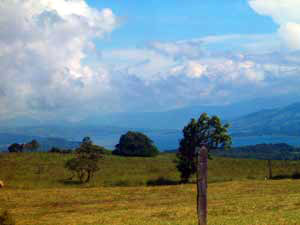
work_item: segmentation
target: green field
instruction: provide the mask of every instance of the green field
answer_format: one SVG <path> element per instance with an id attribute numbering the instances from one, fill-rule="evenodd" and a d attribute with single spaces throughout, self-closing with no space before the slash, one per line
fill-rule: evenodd
<path id="1" fill-rule="evenodd" d="M 179 175 L 173 162 L 175 154 L 163 154 L 153 158 L 128 158 L 108 155 L 100 163 L 101 170 L 96 174 L 91 183 L 82 185 L 75 181 L 67 181 L 71 174 L 63 168 L 63 164 L 73 155 L 66 155 L 43 153 L 26 153 L 24 154 L 0 154 L 0 180 L 5 181 L 5 188 L 0 190 L 0 210 L 8 209 L 16 220 L 17 224 L 50 225 L 73 225 L 94 224 L 117 225 L 130 224 L 134 225 L 147 224 L 151 225 L 170 224 L 184 225 L 197 223 L 196 210 L 196 188 L 194 183 L 188 184 L 178 184 Z M 208 211 L 209 224 L 215 225 L 232 224 L 240 225 L 245 224 L 300 224 L 300 180 L 292 179 L 264 180 L 267 170 L 265 161 L 222 158 L 215 158 L 209 162 Z M 273 174 L 278 177 L 289 177 L 300 169 L 300 163 L 295 161 L 273 161 Z"/>

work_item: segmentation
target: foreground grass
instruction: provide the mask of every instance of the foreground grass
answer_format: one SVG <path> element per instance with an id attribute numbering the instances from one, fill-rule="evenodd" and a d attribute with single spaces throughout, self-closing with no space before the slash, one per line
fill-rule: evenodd
<path id="1" fill-rule="evenodd" d="M 189 225 L 196 224 L 196 188 L 194 184 L 179 185 L 152 187 L 109 187 L 87 188 L 57 188 L 28 190 L 16 189 L 4 189 L 0 191 L 1 209 L 9 209 L 19 225 L 99 225 L 170 225 Z M 208 220 L 210 225 L 224 225 L 228 224 L 245 225 L 253 224 L 262 225 L 280 224 L 285 225 L 300 224 L 300 181 L 294 180 L 283 180 L 273 181 L 242 181 L 222 182 L 209 184 L 208 190 Z"/>
<path id="2" fill-rule="evenodd" d="M 100 170 L 89 184 L 83 185 L 75 181 L 67 181 L 71 174 L 64 168 L 64 163 L 73 156 L 47 153 L 27 153 L 25 154 L 0 154 L 0 178 L 6 185 L 4 189 L 0 189 L 0 211 L 7 209 L 11 212 L 19 225 L 83 225 L 87 224 L 96 225 L 170 225 L 189 225 L 197 223 L 196 212 L 196 184 L 178 185 L 179 175 L 173 162 L 175 158 L 175 154 L 162 154 L 154 158 L 129 158 L 107 155 L 99 164 Z M 209 162 L 208 213 L 209 225 L 224 225 L 228 224 L 245 225 L 253 224 L 262 225 L 280 224 L 285 225 L 300 224 L 300 180 L 283 179 L 279 180 L 263 180 L 267 173 L 266 161 L 258 160 L 222 158 L 215 158 Z M 273 161 L 273 175 L 279 177 L 288 177 L 294 173 L 300 171 L 300 162 L 294 161 Z"/>

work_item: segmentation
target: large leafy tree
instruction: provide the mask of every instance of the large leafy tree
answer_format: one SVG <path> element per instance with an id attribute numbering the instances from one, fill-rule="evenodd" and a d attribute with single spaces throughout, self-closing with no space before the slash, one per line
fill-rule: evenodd
<path id="1" fill-rule="evenodd" d="M 130 131 L 120 137 L 119 144 L 116 145 L 116 149 L 113 152 L 113 154 L 127 156 L 142 156 L 147 157 L 156 156 L 159 152 L 158 150 L 151 139 L 144 134 L 140 132 L 134 132 Z"/>
<path id="2" fill-rule="evenodd" d="M 220 148 L 226 148 L 230 147 L 231 143 L 231 138 L 228 132 L 229 124 L 222 125 L 220 118 L 216 116 L 209 117 L 206 113 L 202 113 L 198 120 L 193 119 L 184 127 L 183 132 L 183 137 L 180 142 L 180 146 L 177 155 L 177 161 L 176 159 L 177 168 L 181 175 L 181 182 L 188 182 L 191 175 L 196 172 L 196 154 L 195 150 L 197 146 L 204 145 L 208 148 L 208 150 Z"/>
<path id="3" fill-rule="evenodd" d="M 93 143 L 89 137 L 85 137 L 78 148 L 75 150 L 76 154 L 76 157 L 71 159 L 66 162 L 65 166 L 68 170 L 72 171 L 74 175 L 78 175 L 77 176 L 82 183 L 86 183 L 90 181 L 90 180 L 93 176 L 95 172 L 99 170 L 98 164 L 98 160 L 103 157 L 104 152 L 103 152 L 102 148 L 98 146 L 93 144 Z"/>

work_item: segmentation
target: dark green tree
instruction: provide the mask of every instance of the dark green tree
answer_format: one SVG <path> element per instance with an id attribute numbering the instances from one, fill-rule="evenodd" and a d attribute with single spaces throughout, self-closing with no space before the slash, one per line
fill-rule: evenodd
<path id="1" fill-rule="evenodd" d="M 228 132 L 229 124 L 222 125 L 221 121 L 219 117 L 215 116 L 210 117 L 206 113 L 202 113 L 198 120 L 193 119 L 184 127 L 183 132 L 183 138 L 181 139 L 179 149 L 177 153 L 177 161 L 176 159 L 177 168 L 181 175 L 181 181 L 185 183 L 189 181 L 189 177 L 196 172 L 196 155 L 195 148 L 198 146 L 205 145 L 207 148 L 209 150 L 221 148 L 226 148 L 230 147 L 231 143 L 231 138 Z"/>
<path id="2" fill-rule="evenodd" d="M 8 147 L 8 151 L 12 153 L 13 152 L 23 152 L 24 145 L 23 144 L 13 143 L 15 144 L 12 144 Z"/>
<path id="3" fill-rule="evenodd" d="M 101 147 L 94 145 L 90 138 L 89 137 L 85 137 L 78 148 L 75 150 L 76 156 L 76 157 L 71 159 L 66 162 L 65 167 L 73 173 L 73 175 L 77 175 L 77 176 L 82 183 L 86 183 L 90 181 L 90 180 L 93 176 L 95 172 L 99 170 L 98 163 L 99 159 L 103 157 L 103 152 Z"/>
<path id="4" fill-rule="evenodd" d="M 151 139 L 144 134 L 140 132 L 134 132 L 130 131 L 120 137 L 119 144 L 116 145 L 116 149 L 113 152 L 113 154 L 125 156 L 136 156 L 149 157 L 156 156 L 159 152 L 158 150 Z"/>

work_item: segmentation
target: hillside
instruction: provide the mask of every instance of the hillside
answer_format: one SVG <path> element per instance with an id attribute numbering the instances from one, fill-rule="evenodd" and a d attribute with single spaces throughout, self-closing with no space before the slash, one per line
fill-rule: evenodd
<path id="1" fill-rule="evenodd" d="M 3 199 L 0 210 L 7 209 L 11 212 L 18 225 L 59 225 L 72 224 L 81 225 L 94 224 L 105 225 L 109 224 L 122 225 L 153 225 L 188 225 L 197 223 L 196 210 L 196 187 L 195 183 L 185 184 L 178 184 L 179 175 L 173 162 L 175 154 L 162 154 L 154 158 L 130 158 L 107 155 L 100 163 L 100 171 L 96 173 L 91 183 L 83 185 L 74 180 L 68 180 L 71 174 L 62 166 L 73 155 L 65 155 L 45 153 L 1 154 L 0 156 L 0 176 L 6 185 L 4 189 L 0 189 L 0 199 Z M 266 161 L 262 160 L 215 158 L 209 161 L 208 183 L 208 224 L 214 225 L 219 224 L 229 225 L 234 224 L 244 225 L 255 224 L 299 224 L 300 218 L 299 204 L 300 196 L 299 192 L 300 184 L 297 180 L 288 179 L 276 180 L 264 180 L 266 172 Z M 290 176 L 300 169 L 299 161 L 273 161 L 273 175 L 281 178 Z"/>
<path id="2" fill-rule="evenodd" d="M 238 136 L 248 136 L 271 135 L 279 135 L 296 136 L 300 136 L 300 103 L 295 103 L 285 107 L 260 111 L 253 113 L 247 115 L 239 118 L 231 122 L 232 126 L 231 131 L 233 135 Z"/>
<path id="3" fill-rule="evenodd" d="M 100 171 L 95 173 L 93 180 L 87 185 L 92 187 L 97 186 L 144 186 L 164 184 L 177 184 L 180 179 L 179 173 L 174 162 L 175 158 L 175 154 L 165 153 L 157 156 L 148 158 L 138 157 L 123 157 L 111 155 L 105 155 L 104 159 L 99 161 Z M 1 180 L 5 180 L 8 187 L 18 189 L 25 186 L 31 189 L 65 187 L 69 185 L 76 186 L 79 182 L 67 180 L 72 174 L 64 168 L 64 163 L 75 155 L 71 154 L 45 153 L 24 153 L 20 154 L 8 153 L 0 153 L 0 176 Z M 251 179 L 263 180 L 267 173 L 266 160 L 242 159 L 238 159 L 218 157 L 214 157 L 209 162 L 209 175 L 208 182 L 210 183 L 236 180 L 235 181 Z M 300 168 L 300 161 L 274 161 L 273 166 L 273 176 L 290 176 Z"/>

